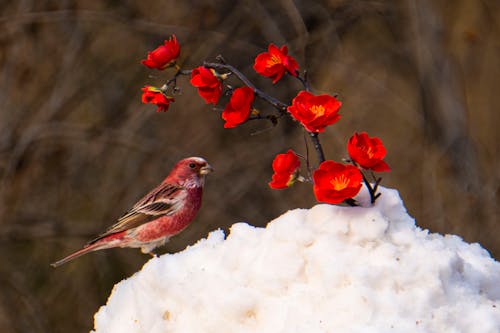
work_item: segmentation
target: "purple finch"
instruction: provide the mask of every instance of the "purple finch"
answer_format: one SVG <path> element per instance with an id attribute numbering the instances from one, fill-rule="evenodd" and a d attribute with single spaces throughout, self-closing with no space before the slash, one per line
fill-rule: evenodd
<path id="1" fill-rule="evenodd" d="M 142 253 L 150 253 L 153 249 L 166 243 L 170 238 L 185 229 L 195 217 L 201 205 L 205 175 L 213 171 L 212 167 L 201 157 L 189 157 L 178 162 L 167 177 L 155 188 L 135 204 L 130 211 L 123 216 L 113 225 L 95 239 L 86 244 L 82 249 L 50 265 L 56 267 L 87 253 L 99 250 L 117 247 L 124 247 L 141 248 Z"/>

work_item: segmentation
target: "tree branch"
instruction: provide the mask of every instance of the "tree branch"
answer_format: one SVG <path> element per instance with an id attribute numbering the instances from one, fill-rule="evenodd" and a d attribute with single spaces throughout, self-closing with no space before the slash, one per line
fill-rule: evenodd
<path id="1" fill-rule="evenodd" d="M 371 204 L 375 203 L 376 199 L 379 196 L 375 195 L 376 190 L 374 190 L 368 180 L 362 172 L 363 180 L 363 181 L 369 192 L 370 198 L 370 200 Z M 378 186 L 378 184 L 374 185 L 377 186 Z"/>
<path id="2" fill-rule="evenodd" d="M 215 69 L 222 69 L 227 70 L 236 76 L 247 86 L 253 89 L 254 93 L 261 98 L 278 110 L 280 114 L 286 113 L 288 105 L 269 95 L 265 93 L 256 87 L 246 76 L 233 66 L 224 63 L 220 63 L 204 62 L 203 66 Z"/>
<path id="3" fill-rule="evenodd" d="M 318 136 L 318 133 L 315 133 L 309 132 L 311 140 L 312 141 L 316 150 L 318 156 L 318 160 L 319 164 L 320 164 L 325 161 L 324 153 Z"/>

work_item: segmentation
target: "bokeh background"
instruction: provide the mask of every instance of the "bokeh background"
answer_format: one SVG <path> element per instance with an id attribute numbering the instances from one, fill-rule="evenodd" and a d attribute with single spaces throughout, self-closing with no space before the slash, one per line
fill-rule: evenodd
<path id="1" fill-rule="evenodd" d="M 309 185 L 300 184 L 286 191 L 271 191 L 267 186 L 273 157 L 289 148 L 305 153 L 302 128 L 288 119 L 273 128 L 269 122 L 253 122 L 231 130 L 223 130 L 220 112 L 205 104 L 183 76 L 178 81 L 183 90 L 167 113 L 156 113 L 153 106 L 140 104 L 140 88 L 146 84 L 161 85 L 173 72 L 151 71 L 139 63 L 142 58 L 173 32 L 182 44 L 181 60 L 185 68 L 192 68 L 221 54 L 268 93 L 288 103 L 302 86 L 288 76 L 275 86 L 251 70 L 255 55 L 265 50 L 268 43 L 287 44 L 303 70 L 307 69 L 314 92 L 338 93 L 343 103 L 341 121 L 328 129 L 321 137 L 327 158 L 338 160 L 346 156 L 345 142 L 354 131 L 364 131 L 384 139 L 392 172 L 384 175 L 383 185 L 398 189 L 409 211 L 420 226 L 433 232 L 457 234 L 470 242 L 479 242 L 497 259 L 500 255 L 498 238 L 499 168 L 499 115 L 497 101 L 500 90 L 500 3 L 496 0 L 419 0 L 231 1 L 123 1 L 109 0 L 61 1 L 0 1 L 0 332 L 86 332 L 93 327 L 93 314 L 104 304 L 114 284 L 134 273 L 150 258 L 133 249 L 116 249 L 90 254 L 55 270 L 48 264 L 78 248 L 106 228 L 166 175 L 175 161 L 195 154 L 207 158 L 216 170 L 207 180 L 203 207 L 193 225 L 158 252 L 176 252 L 206 236 L 209 231 L 243 221 L 261 227 L 290 208 L 308 208 L 316 204 Z"/>

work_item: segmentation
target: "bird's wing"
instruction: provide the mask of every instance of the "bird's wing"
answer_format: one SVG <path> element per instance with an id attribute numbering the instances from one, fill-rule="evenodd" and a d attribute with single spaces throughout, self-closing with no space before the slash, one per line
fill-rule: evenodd
<path id="1" fill-rule="evenodd" d="M 171 215 L 177 211 L 180 208 L 182 201 L 186 194 L 186 190 L 182 187 L 166 183 L 161 184 L 150 192 L 135 204 L 132 209 L 120 218 L 118 219 L 117 223 L 113 225 L 95 239 L 88 243 L 91 244 L 109 235 L 134 228 L 149 222 L 159 217 Z"/>

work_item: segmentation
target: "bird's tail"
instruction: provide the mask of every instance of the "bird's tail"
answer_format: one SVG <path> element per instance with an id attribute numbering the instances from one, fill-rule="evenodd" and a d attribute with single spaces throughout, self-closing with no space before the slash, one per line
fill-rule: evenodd
<path id="1" fill-rule="evenodd" d="M 82 249 L 71 254 L 62 259 L 51 264 L 52 267 L 57 267 L 61 265 L 79 257 L 87 253 L 106 248 L 108 247 L 104 244 L 97 242 L 98 243 L 89 244 L 82 248 Z"/>

